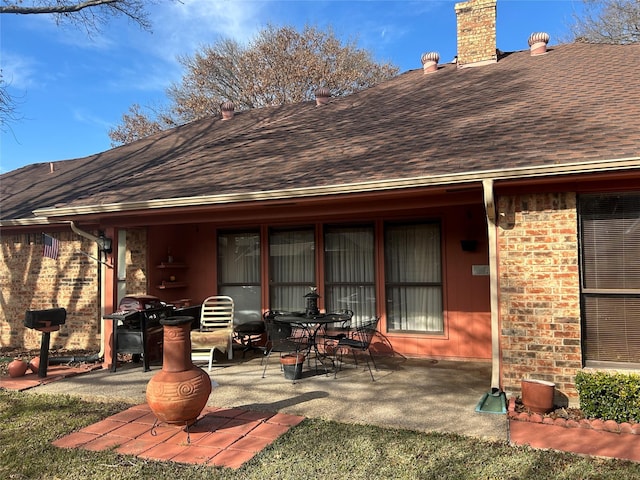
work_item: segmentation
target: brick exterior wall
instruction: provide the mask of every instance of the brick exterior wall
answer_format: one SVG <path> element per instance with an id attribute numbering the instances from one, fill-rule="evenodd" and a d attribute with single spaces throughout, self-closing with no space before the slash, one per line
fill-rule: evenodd
<path id="1" fill-rule="evenodd" d="M 42 233 L 3 235 L 0 239 L 0 347 L 39 349 L 41 340 L 41 333 L 23 326 L 25 310 L 44 309 L 62 307 L 67 309 L 67 320 L 60 330 L 51 334 L 51 348 L 99 350 L 100 316 L 99 311 L 99 270 L 98 263 L 79 252 L 85 252 L 95 256 L 96 248 L 93 242 L 80 238 L 71 231 L 51 232 L 50 235 L 60 241 L 60 252 L 57 260 L 43 256 Z"/>
<path id="2" fill-rule="evenodd" d="M 61 307 L 67 308 L 67 320 L 60 330 L 51 334 L 51 349 L 58 349 L 99 351 L 100 347 L 100 334 L 101 314 L 100 303 L 99 264 L 80 252 L 86 252 L 96 257 L 96 247 L 94 243 L 70 232 L 51 232 L 50 235 L 60 241 L 60 252 L 57 261 L 43 256 L 42 233 L 31 234 L 3 235 L 0 241 L 0 347 L 7 348 L 39 349 L 41 339 L 41 333 L 23 326 L 25 310 Z M 126 294 L 147 294 L 147 237 L 145 229 L 130 229 L 126 235 L 127 248 L 125 253 L 126 269 Z"/>
<path id="3" fill-rule="evenodd" d="M 457 61 L 459 66 L 483 62 L 496 62 L 496 30 L 497 0 L 470 0 L 455 5 L 457 20 Z"/>
<path id="4" fill-rule="evenodd" d="M 126 243 L 127 247 L 126 256 L 126 294 L 133 295 L 141 295 L 147 293 L 148 277 L 147 242 L 147 233 L 146 229 L 127 229 L 126 234 Z"/>
<path id="5" fill-rule="evenodd" d="M 520 392 L 522 379 L 529 378 L 555 382 L 557 392 L 571 398 L 577 398 L 574 382 L 575 373 L 582 367 L 578 257 L 576 196 L 572 193 L 510 196 L 499 199 L 500 222 L 498 232 L 502 372 L 503 390 L 512 394 Z"/>

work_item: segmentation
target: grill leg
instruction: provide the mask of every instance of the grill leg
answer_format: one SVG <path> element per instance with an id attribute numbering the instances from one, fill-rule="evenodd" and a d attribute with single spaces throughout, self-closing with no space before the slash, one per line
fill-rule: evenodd
<path id="1" fill-rule="evenodd" d="M 47 375 L 48 361 L 50 341 L 50 332 L 42 332 L 40 352 L 40 361 L 38 371 L 38 376 L 41 378 L 45 378 Z"/>

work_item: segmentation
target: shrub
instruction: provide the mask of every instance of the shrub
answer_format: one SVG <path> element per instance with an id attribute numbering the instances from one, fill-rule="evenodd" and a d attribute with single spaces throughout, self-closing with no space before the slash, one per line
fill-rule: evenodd
<path id="1" fill-rule="evenodd" d="M 606 420 L 613 420 L 617 422 L 640 422 L 640 375 L 617 373 L 579 371 L 576 376 L 576 388 L 579 395 L 580 407 L 584 415 L 588 418 L 600 418 Z"/>

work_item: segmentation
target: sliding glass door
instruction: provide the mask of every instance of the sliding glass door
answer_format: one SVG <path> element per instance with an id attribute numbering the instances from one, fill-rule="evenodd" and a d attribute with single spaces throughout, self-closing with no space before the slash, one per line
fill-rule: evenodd
<path id="1" fill-rule="evenodd" d="M 261 319 L 261 294 L 260 271 L 260 236 L 258 232 L 235 232 L 231 233 L 219 233 L 218 238 L 218 289 L 221 295 L 228 295 L 234 299 L 235 323 L 243 323 Z"/>

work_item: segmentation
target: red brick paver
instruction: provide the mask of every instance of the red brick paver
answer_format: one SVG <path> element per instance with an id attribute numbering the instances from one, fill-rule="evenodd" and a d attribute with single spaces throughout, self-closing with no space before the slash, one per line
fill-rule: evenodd
<path id="1" fill-rule="evenodd" d="M 188 464 L 203 464 L 237 469 L 280 436 L 302 421 L 304 417 L 279 413 L 261 412 L 232 408 L 207 407 L 197 422 L 189 428 L 189 436 L 183 426 L 160 423 L 154 427 L 155 417 L 146 403 L 130 408 L 53 442 L 58 448 L 80 448 L 96 451 L 115 448 L 118 453 L 138 456 L 142 458 L 160 461 L 171 461 Z"/>
<path id="2" fill-rule="evenodd" d="M 47 377 L 41 378 L 35 373 L 29 371 L 23 376 L 13 378 L 8 376 L 0 378 L 0 387 L 4 388 L 8 390 L 21 391 L 26 390 L 44 384 L 85 373 L 102 368 L 101 364 L 88 364 L 78 367 L 73 367 L 65 365 L 50 365 L 47 369 Z"/>
<path id="3" fill-rule="evenodd" d="M 53 445 L 60 448 L 76 448 L 81 446 L 97 438 L 100 435 L 81 432 L 75 432 L 53 442 Z"/>
<path id="4" fill-rule="evenodd" d="M 243 450 L 225 449 L 211 459 L 208 464 L 236 469 L 241 467 L 246 462 L 255 456 L 255 452 Z"/>

